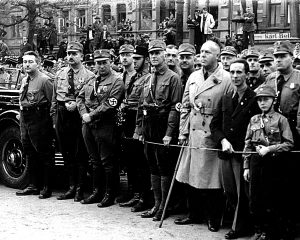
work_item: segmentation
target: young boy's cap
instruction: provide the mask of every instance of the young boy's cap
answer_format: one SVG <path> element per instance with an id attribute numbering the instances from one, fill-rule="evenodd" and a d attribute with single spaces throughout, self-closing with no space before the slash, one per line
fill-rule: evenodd
<path id="1" fill-rule="evenodd" d="M 273 87 L 266 85 L 259 87 L 257 90 L 256 98 L 264 96 L 265 97 L 274 97 L 274 98 L 276 97 L 276 93 Z"/>

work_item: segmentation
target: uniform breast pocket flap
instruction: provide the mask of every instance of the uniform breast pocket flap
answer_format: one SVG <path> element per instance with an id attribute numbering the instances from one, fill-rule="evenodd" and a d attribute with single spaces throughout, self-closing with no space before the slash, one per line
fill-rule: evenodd
<path id="1" fill-rule="evenodd" d="M 258 125 L 252 125 L 250 128 L 250 130 L 254 132 L 259 130 L 262 128 Z"/>
<path id="2" fill-rule="evenodd" d="M 159 91 L 159 97 L 164 99 L 165 98 L 169 97 L 168 96 L 169 86 L 169 82 L 165 82 L 161 84 Z"/>

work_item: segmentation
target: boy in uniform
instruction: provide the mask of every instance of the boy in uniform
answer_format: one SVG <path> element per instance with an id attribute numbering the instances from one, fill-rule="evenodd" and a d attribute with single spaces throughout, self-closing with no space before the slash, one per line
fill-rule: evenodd
<path id="1" fill-rule="evenodd" d="M 282 177 L 287 175 L 283 173 L 287 164 L 283 164 L 284 155 L 293 148 L 294 142 L 292 133 L 287 119 L 279 113 L 274 111 L 274 106 L 276 94 L 273 88 L 267 85 L 258 88 L 256 98 L 262 114 L 253 116 L 250 121 L 245 138 L 244 156 L 244 179 L 249 182 L 250 192 L 250 212 L 253 218 L 255 229 L 255 234 L 252 239 L 258 240 L 275 239 L 280 239 L 280 222 L 284 216 L 284 192 L 286 179 Z M 252 151 L 255 151 L 259 154 L 248 154 Z"/>

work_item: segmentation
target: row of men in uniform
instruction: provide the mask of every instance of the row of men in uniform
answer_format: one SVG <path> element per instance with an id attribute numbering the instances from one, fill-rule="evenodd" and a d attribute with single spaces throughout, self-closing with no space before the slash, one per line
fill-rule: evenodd
<path id="1" fill-rule="evenodd" d="M 189 217 L 182 219 L 176 219 L 175 224 L 187 224 L 199 221 L 196 216 L 198 205 L 204 206 L 209 231 L 217 231 L 220 226 L 220 214 L 222 210 L 222 186 L 228 196 L 233 193 L 233 202 L 236 212 L 232 229 L 225 237 L 229 239 L 237 238 L 245 233 L 245 229 L 239 229 L 239 204 L 241 193 L 241 180 L 242 164 L 239 160 L 227 175 L 232 189 L 226 189 L 224 177 L 220 178 L 219 164 L 232 161 L 220 161 L 217 152 L 210 151 L 205 148 L 215 148 L 221 145 L 224 152 L 230 149 L 241 150 L 246 130 L 243 135 L 238 127 L 231 126 L 217 141 L 211 129 L 210 124 L 222 101 L 223 96 L 237 92 L 239 97 L 235 106 L 241 111 L 254 96 L 252 92 L 249 96 L 244 96 L 252 86 L 243 83 L 249 78 L 244 77 L 240 80 L 233 74 L 257 74 L 260 70 L 248 72 L 246 67 L 234 72 L 227 68 L 224 56 L 233 56 L 230 46 L 221 50 L 219 45 L 211 40 L 202 45 L 200 56 L 201 69 L 194 72 L 195 48 L 189 44 L 182 44 L 179 49 L 168 47 L 160 40 L 150 41 L 148 50 L 140 45 L 134 49 L 131 45 L 123 45 L 120 49 L 121 61 L 124 67 L 122 78 L 111 71 L 110 54 L 106 49 L 93 52 L 97 77 L 82 65 L 82 46 L 76 42 L 69 43 L 67 49 L 69 66 L 64 68 L 56 74 L 53 86 L 50 80 L 37 70 L 38 58 L 33 52 L 25 53 L 23 62 L 24 68 L 28 75 L 23 81 L 20 98 L 21 114 L 21 133 L 25 154 L 28 159 L 31 179 L 28 187 L 16 195 L 40 194 L 39 198 L 49 198 L 52 193 L 50 177 L 52 169 L 52 164 L 51 132 L 54 127 L 69 175 L 69 190 L 57 198 L 61 200 L 71 198 L 84 204 L 97 203 L 99 207 L 106 207 L 114 204 L 117 188 L 117 162 L 118 134 L 115 117 L 119 108 L 125 117 L 124 128 L 124 156 L 128 166 L 128 180 L 134 191 L 134 197 L 120 206 L 133 206 L 132 211 L 141 211 L 147 209 L 146 199 L 150 186 L 153 192 L 154 204 L 151 209 L 143 213 L 141 217 L 152 218 L 156 221 L 161 219 L 178 153 L 171 148 L 165 148 L 171 144 L 187 142 L 193 148 L 184 148 L 180 155 L 181 162 L 176 178 L 180 182 L 188 184 Z M 290 43 L 284 42 L 277 44 L 274 53 L 277 71 L 269 75 L 266 82 L 276 82 L 279 73 L 286 79 L 279 98 L 280 110 L 289 119 L 295 142 L 299 142 L 299 109 L 299 85 L 298 70 L 293 70 Z M 86 199 L 83 193 L 83 180 L 86 174 L 85 150 L 87 150 L 92 168 L 93 191 Z M 42 192 L 38 188 L 37 175 L 38 169 L 38 159 L 43 159 L 44 178 Z M 252 62 L 265 63 L 270 60 L 267 56 L 258 57 L 250 51 L 246 58 L 251 70 Z M 178 54 L 180 75 L 171 70 L 172 66 L 165 60 Z M 249 124 L 249 115 L 246 122 L 243 117 L 238 119 L 240 127 Z M 228 144 L 227 133 L 229 139 L 240 139 L 237 147 L 232 143 Z M 201 195 L 201 204 L 194 202 L 197 195 Z M 234 116 L 226 120 L 233 125 Z M 296 188 L 295 181 L 291 181 L 291 189 Z M 223 65 L 218 63 L 219 54 Z M 162 143 L 156 146 L 150 142 Z M 150 62 L 153 71 L 149 72 Z M 192 149 L 196 146 L 205 149 Z"/>

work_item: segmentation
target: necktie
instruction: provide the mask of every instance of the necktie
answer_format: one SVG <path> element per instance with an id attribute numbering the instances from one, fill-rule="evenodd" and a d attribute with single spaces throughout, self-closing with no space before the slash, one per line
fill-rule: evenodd
<path id="1" fill-rule="evenodd" d="M 285 82 L 283 75 L 279 75 L 276 81 L 278 82 L 276 82 L 277 84 L 277 101 L 274 107 L 274 108 L 276 111 L 280 111 L 280 102 L 282 90 L 283 86 Z"/>
<path id="2" fill-rule="evenodd" d="M 208 72 L 205 72 L 204 75 L 204 79 L 205 81 L 208 77 Z"/>
<path id="3" fill-rule="evenodd" d="M 124 85 L 126 82 L 126 75 L 129 73 L 126 71 L 124 71 L 123 75 L 123 79 Z"/>
<path id="4" fill-rule="evenodd" d="M 131 95 L 130 94 L 133 88 L 133 85 L 137 77 L 137 73 L 136 73 L 132 76 L 127 88 L 127 95 Z"/>
<path id="5" fill-rule="evenodd" d="M 69 94 L 73 94 L 75 93 L 74 82 L 74 70 L 71 68 L 68 72 L 68 81 L 69 87 L 68 92 Z"/>
<path id="6" fill-rule="evenodd" d="M 152 76 L 153 76 L 151 80 L 151 87 L 150 91 L 151 91 L 152 100 L 155 101 L 155 94 L 157 82 L 157 74 L 159 73 L 155 72 L 154 72 Z"/>
<path id="7" fill-rule="evenodd" d="M 22 92 L 20 100 L 23 101 L 25 99 L 26 93 L 27 95 L 29 84 L 30 78 L 28 75 L 25 85 L 23 87 L 23 92 Z"/>

